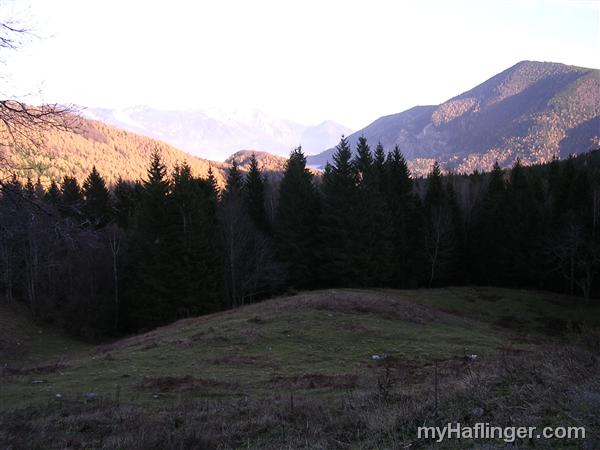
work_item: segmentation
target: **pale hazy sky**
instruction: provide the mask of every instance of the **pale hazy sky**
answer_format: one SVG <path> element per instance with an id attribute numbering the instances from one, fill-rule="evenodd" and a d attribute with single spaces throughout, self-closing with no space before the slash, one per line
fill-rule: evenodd
<path id="1" fill-rule="evenodd" d="M 541 0 L 467 1 L 408 1 L 246 0 L 184 1 L 0 0 L 2 18 L 12 14 L 39 36 L 7 59 L 4 69 L 10 75 L 12 95 L 41 89 L 44 101 L 108 107 L 122 107 L 142 104 L 162 108 L 192 109 L 210 107 L 244 110 L 254 108 L 311 125 L 330 118 L 357 130 L 382 115 L 398 112 L 418 104 L 437 104 L 468 89 L 524 58 L 600 68 L 600 3 L 596 1 Z"/>

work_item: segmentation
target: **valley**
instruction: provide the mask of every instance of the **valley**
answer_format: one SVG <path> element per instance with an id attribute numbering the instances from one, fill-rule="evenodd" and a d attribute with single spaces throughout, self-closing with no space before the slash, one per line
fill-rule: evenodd
<path id="1" fill-rule="evenodd" d="M 600 450 L 600 28 L 600 4 L 592 1 L 513 2 L 464 0 L 459 2 L 298 2 L 256 1 L 149 2 L 0 0 L 0 338 L 0 450 L 349 450 Z"/>

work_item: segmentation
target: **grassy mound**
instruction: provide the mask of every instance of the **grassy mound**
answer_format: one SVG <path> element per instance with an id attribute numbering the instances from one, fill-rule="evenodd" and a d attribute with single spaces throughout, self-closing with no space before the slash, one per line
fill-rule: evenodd
<path id="1" fill-rule="evenodd" d="M 208 316 L 183 320 L 151 332 L 100 346 L 51 346 L 44 357 L 5 364 L 0 393 L 0 442 L 5 440 L 34 447 L 177 448 L 271 448 L 294 447 L 321 448 L 429 446 L 431 442 L 416 441 L 416 426 L 445 423 L 449 421 L 507 423 L 546 426 L 553 424 L 588 426 L 588 442 L 597 442 L 599 426 L 596 407 L 600 406 L 600 363 L 597 347 L 600 307 L 580 305 L 571 298 L 552 294 L 492 288 L 449 288 L 411 291 L 331 290 L 303 293 Z M 461 448 L 458 440 L 443 448 Z M 565 442 L 548 443 L 562 449 Z"/>

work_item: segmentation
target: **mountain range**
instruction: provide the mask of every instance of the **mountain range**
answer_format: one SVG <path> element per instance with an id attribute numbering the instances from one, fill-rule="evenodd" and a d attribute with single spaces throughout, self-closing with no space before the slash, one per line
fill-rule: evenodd
<path id="1" fill-rule="evenodd" d="M 87 118 L 101 121 L 107 124 L 163 141 L 190 154 L 204 158 L 222 161 L 238 150 L 253 148 L 287 157 L 292 149 L 301 144 L 306 154 L 317 153 L 338 143 L 341 135 L 351 133 L 350 129 L 332 121 L 326 121 L 314 126 L 306 126 L 293 121 L 272 117 L 258 110 L 230 112 L 212 108 L 197 110 L 159 110 L 145 105 L 120 109 L 92 108 L 82 108 L 82 115 Z"/>
<path id="2" fill-rule="evenodd" d="M 543 163 L 557 155 L 561 157 L 585 152 L 600 145 L 600 71 L 560 64 L 525 61 L 511 67 L 474 88 L 439 105 L 415 107 L 400 113 L 382 117 L 347 138 L 354 149 L 360 135 L 365 136 L 373 148 L 379 141 L 388 152 L 397 144 L 405 156 L 414 175 L 426 175 L 435 159 L 447 170 L 462 172 L 489 170 L 496 160 L 504 167 L 511 166 L 518 157 L 524 164 Z M 0 167 L 34 179 L 39 176 L 44 183 L 71 175 L 83 181 L 94 164 L 110 183 L 120 177 L 132 180 L 144 178 L 151 150 L 159 148 L 168 167 L 187 161 L 197 175 L 205 176 L 210 166 L 221 184 L 234 157 L 242 170 L 247 168 L 251 154 L 256 153 L 260 168 L 274 176 L 285 168 L 285 157 L 295 145 L 302 144 L 305 152 L 319 145 L 330 149 L 306 159 L 312 168 L 322 168 L 330 159 L 344 127 L 326 121 L 318 127 L 306 128 L 285 120 L 272 122 L 259 112 L 245 116 L 225 116 L 212 113 L 211 119 L 203 113 L 163 112 L 144 107 L 116 111 L 87 109 L 78 126 L 70 132 L 55 130 L 48 131 L 38 147 L 27 151 L 5 147 L 3 155 L 6 164 Z M 175 148 L 178 143 L 193 142 L 201 136 L 207 136 L 206 147 L 213 149 L 205 154 L 197 146 L 194 154 L 201 154 L 204 159 Z M 259 145 L 264 136 L 269 134 L 272 147 Z M 259 142 L 258 146 L 242 144 L 243 142 Z M 264 150 L 278 148 L 278 155 Z M 208 160 L 216 152 L 218 161 Z M 255 129 L 267 130 L 263 136 Z M 232 146 L 237 152 L 224 150 Z M 133 133 L 122 128 L 137 129 Z M 102 121 L 90 120 L 93 115 Z M 224 136 L 220 144 L 218 136 Z"/>
<path id="3" fill-rule="evenodd" d="M 578 154 L 600 145 L 600 70 L 546 62 L 522 61 L 470 90 L 439 105 L 417 106 L 403 112 L 382 117 L 347 138 L 354 149 L 359 136 L 365 136 L 373 147 L 380 142 L 388 152 L 397 144 L 405 156 L 413 172 L 418 175 L 425 174 L 436 159 L 446 169 L 462 172 L 489 170 L 497 160 L 502 167 L 509 167 L 518 158 L 525 164 L 544 163 L 555 156 L 564 157 L 573 153 Z M 314 167 L 322 168 L 332 158 L 334 147 L 308 158 L 308 163 Z"/>

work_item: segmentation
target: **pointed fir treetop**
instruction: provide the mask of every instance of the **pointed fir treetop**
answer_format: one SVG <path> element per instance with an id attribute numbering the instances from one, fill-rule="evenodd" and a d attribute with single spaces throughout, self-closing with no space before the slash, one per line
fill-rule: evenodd
<path id="1" fill-rule="evenodd" d="M 84 182 L 82 187 L 83 193 L 86 198 L 91 195 L 98 194 L 102 194 L 106 193 L 108 196 L 108 191 L 105 180 L 103 178 L 99 173 L 94 165 L 90 173 Z"/>
<path id="2" fill-rule="evenodd" d="M 355 162 L 355 166 L 361 180 L 364 180 L 369 177 L 373 166 L 373 158 L 367 140 L 364 135 L 359 137 L 356 149 L 357 150 Z"/>
<path id="3" fill-rule="evenodd" d="M 505 190 L 504 172 L 500 167 L 496 160 L 492 170 L 490 173 L 490 181 L 488 187 L 487 193 L 489 198 L 494 201 L 499 201 Z"/>
<path id="4" fill-rule="evenodd" d="M 352 171 L 352 166 L 351 162 L 352 156 L 352 152 L 350 147 L 348 143 L 348 139 L 344 136 L 341 137 L 340 143 L 336 146 L 336 150 L 332 157 L 333 163 L 331 165 L 333 171 L 339 174 L 348 176 Z"/>
<path id="5" fill-rule="evenodd" d="M 211 194 L 214 199 L 218 199 L 220 195 L 220 189 L 216 178 L 212 169 L 212 166 L 209 166 L 208 172 L 207 175 L 207 180 L 209 184 L 212 194 Z"/>
<path id="6" fill-rule="evenodd" d="M 48 189 L 45 194 L 45 199 L 51 203 L 56 205 L 60 202 L 61 198 L 61 193 L 59 188 L 57 184 L 53 179 Z"/>
<path id="7" fill-rule="evenodd" d="M 130 194 L 129 193 L 133 190 L 133 187 L 131 183 L 127 182 L 120 176 L 119 176 L 114 186 L 114 193 L 117 198 L 121 196 L 121 195 L 125 196 Z"/>
<path id="8" fill-rule="evenodd" d="M 385 162 L 385 151 L 381 142 L 378 142 L 374 154 L 374 165 L 377 166 L 383 166 Z"/>
<path id="9" fill-rule="evenodd" d="M 528 188 L 527 178 L 522 165 L 520 158 L 517 158 L 510 172 L 510 181 L 509 188 L 513 190 L 519 190 Z"/>
<path id="10" fill-rule="evenodd" d="M 114 197 L 114 203 L 115 217 L 118 223 L 122 228 L 127 229 L 129 225 L 135 206 L 139 199 L 139 193 L 143 190 L 140 188 L 136 188 L 136 184 L 124 181 L 120 175 L 113 189 Z"/>
<path id="11" fill-rule="evenodd" d="M 333 186 L 336 186 L 335 190 L 341 189 L 340 192 L 355 188 L 357 184 L 356 173 L 354 166 L 351 160 L 352 154 L 347 138 L 342 136 L 340 143 L 337 145 L 336 150 L 332 158 L 333 163 L 329 163 L 326 165 L 323 177 L 323 187 L 326 190 Z"/>
<path id="12" fill-rule="evenodd" d="M 301 145 L 292 151 L 286 164 L 286 171 L 292 167 L 292 166 L 303 171 L 306 170 L 306 157 L 303 152 Z"/>
<path id="13" fill-rule="evenodd" d="M 234 159 L 231 164 L 231 167 L 228 171 L 225 188 L 223 194 L 223 198 L 226 199 L 235 196 L 240 195 L 242 191 L 243 187 L 243 180 L 242 175 L 239 169 L 238 164 L 236 159 Z"/>
<path id="14" fill-rule="evenodd" d="M 288 160 L 286 166 L 282 179 L 279 186 L 280 197 L 297 195 L 299 192 L 308 193 L 313 193 L 312 175 L 306 167 L 306 158 L 300 146 L 292 151 Z"/>
<path id="15" fill-rule="evenodd" d="M 250 187 L 257 187 L 264 190 L 264 180 L 262 176 L 261 172 L 259 168 L 255 153 L 252 153 L 250 161 L 250 167 L 248 172 L 245 178 L 244 185 L 247 190 Z"/>
<path id="16" fill-rule="evenodd" d="M 176 164 L 173 171 L 172 178 L 172 184 L 170 194 L 170 199 L 174 201 L 174 204 L 178 206 L 180 212 L 188 210 L 194 202 L 195 196 L 196 198 L 198 184 L 192 173 L 191 167 L 190 167 L 185 160 L 182 164 Z"/>
<path id="17" fill-rule="evenodd" d="M 265 185 L 263 177 L 259 168 L 254 152 L 251 157 L 250 168 L 245 178 L 243 187 L 244 191 L 246 208 L 255 225 L 260 231 L 268 231 L 268 223 L 265 208 Z"/>
<path id="18" fill-rule="evenodd" d="M 191 181 L 193 177 L 191 168 L 188 163 L 184 160 L 182 164 L 176 164 L 173 171 L 173 180 L 174 184 L 180 184 Z"/>
<path id="19" fill-rule="evenodd" d="M 169 182 L 167 176 L 167 169 L 165 165 L 162 161 L 161 153 L 159 149 L 152 151 L 150 164 L 147 173 L 147 180 L 143 180 L 144 187 L 147 188 L 153 186 L 162 190 L 167 191 L 169 186 Z"/>
<path id="20" fill-rule="evenodd" d="M 427 177 L 427 189 L 425 199 L 425 205 L 429 207 L 432 206 L 436 206 L 442 204 L 444 200 L 444 191 L 442 183 L 441 170 L 439 163 L 435 161 L 431 171 Z"/>
<path id="21" fill-rule="evenodd" d="M 94 226 L 98 226 L 106 224 L 109 220 L 111 213 L 111 204 L 110 194 L 105 181 L 94 165 L 92 170 L 84 182 L 82 190 L 84 198 L 85 211 L 90 219 Z"/>
<path id="22" fill-rule="evenodd" d="M 381 143 L 379 142 L 374 153 L 373 162 L 373 168 L 374 184 L 376 185 L 378 190 L 382 193 L 386 191 L 386 184 L 387 180 L 386 177 L 385 152 L 383 147 Z"/>
<path id="23" fill-rule="evenodd" d="M 299 146 L 291 152 L 288 161 L 287 159 L 285 170 L 283 175 L 282 182 L 285 180 L 295 179 L 298 180 L 303 179 L 311 183 L 312 175 L 306 166 L 306 157 L 303 152 L 301 146 Z"/>
<path id="24" fill-rule="evenodd" d="M 81 189 L 75 177 L 64 176 L 61 186 L 62 198 L 63 202 L 67 205 L 75 205 L 79 203 L 83 200 Z"/>
<path id="25" fill-rule="evenodd" d="M 402 154 L 398 145 L 396 145 L 391 153 L 389 153 L 386 162 L 390 188 L 393 192 L 400 195 L 407 194 L 412 190 L 412 181 L 406 160 Z"/>
<path id="26" fill-rule="evenodd" d="M 313 282 L 312 270 L 314 265 L 315 220 L 318 209 L 318 198 L 313 182 L 313 175 L 306 167 L 306 158 L 300 146 L 291 152 L 281 181 L 279 185 L 279 199 L 277 206 L 275 225 L 275 242 L 278 253 L 281 259 L 289 268 L 288 281 L 293 286 L 304 287 Z"/>

